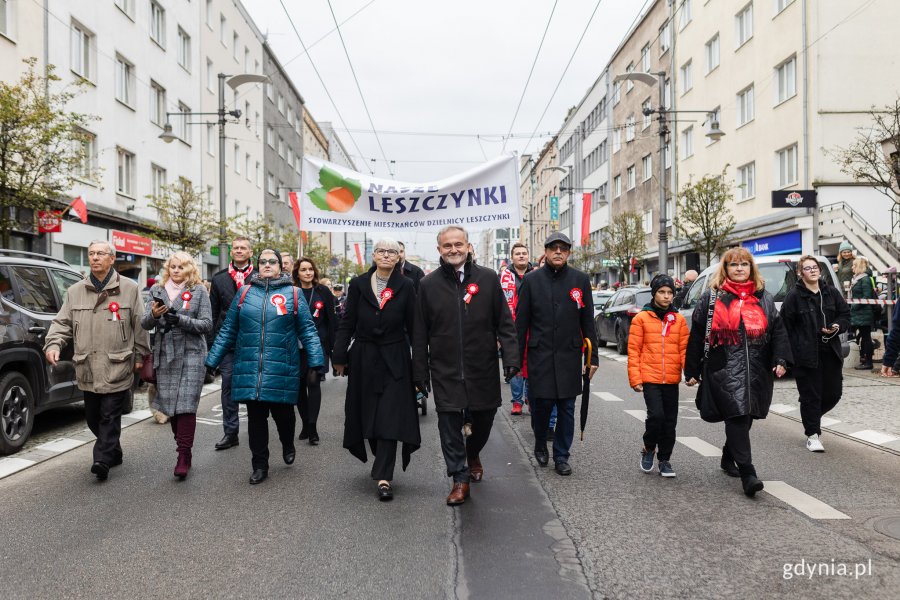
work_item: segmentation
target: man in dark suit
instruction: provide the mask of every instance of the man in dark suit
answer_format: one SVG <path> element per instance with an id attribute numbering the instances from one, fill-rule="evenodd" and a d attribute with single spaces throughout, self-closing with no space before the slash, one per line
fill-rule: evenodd
<path id="1" fill-rule="evenodd" d="M 413 282 L 414 288 L 418 294 L 420 280 L 425 276 L 424 271 L 416 265 L 406 261 L 405 248 L 403 241 L 399 242 L 400 248 L 400 262 L 403 274 Z"/>
<path id="2" fill-rule="evenodd" d="M 582 344 L 585 337 L 591 342 L 591 366 L 588 375 L 592 378 L 597 369 L 597 343 L 593 320 L 593 302 L 588 275 L 566 264 L 571 251 L 571 241 L 563 234 L 558 232 L 550 235 L 545 242 L 545 264 L 524 277 L 517 302 L 516 321 L 520 354 L 524 355 L 527 344 L 527 354 L 532 422 L 535 438 L 535 458 L 542 467 L 548 465 L 547 432 L 552 408 L 556 405 L 558 417 L 553 446 L 553 457 L 557 474 L 570 475 L 572 470 L 569 464 L 570 449 L 574 435 L 574 411 L 576 398 L 582 390 L 583 360 Z"/>

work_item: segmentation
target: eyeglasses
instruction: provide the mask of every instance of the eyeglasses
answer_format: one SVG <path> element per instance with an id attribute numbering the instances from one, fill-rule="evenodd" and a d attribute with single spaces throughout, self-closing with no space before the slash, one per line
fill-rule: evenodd
<path id="1" fill-rule="evenodd" d="M 271 265 L 275 265 L 280 264 L 280 260 L 276 258 L 272 258 L 270 259 L 259 259 L 258 263 L 259 261 L 260 266 Z"/>
<path id="2" fill-rule="evenodd" d="M 373 251 L 375 255 L 383 256 L 387 255 L 388 256 L 399 256 L 399 251 L 392 249 L 386 249 L 380 248 Z"/>
<path id="3" fill-rule="evenodd" d="M 802 268 L 802 271 L 807 273 L 816 272 L 820 270 L 821 269 L 817 266 L 807 266 Z"/>
<path id="4" fill-rule="evenodd" d="M 728 267 L 733 268 L 741 267 L 742 268 L 748 268 L 752 265 L 748 262 L 743 262 L 739 263 L 735 262 L 730 262 L 732 263 L 728 263 Z"/>
<path id="5" fill-rule="evenodd" d="M 91 251 L 87 253 L 89 258 L 90 257 L 101 257 L 111 255 L 111 253 L 102 251 Z"/>

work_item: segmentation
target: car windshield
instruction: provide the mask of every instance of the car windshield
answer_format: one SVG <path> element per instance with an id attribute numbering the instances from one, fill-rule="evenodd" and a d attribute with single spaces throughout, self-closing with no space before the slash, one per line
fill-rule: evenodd
<path id="1" fill-rule="evenodd" d="M 652 299 L 652 293 L 649 289 L 644 291 L 641 291 L 636 294 L 635 306 L 642 307 L 650 303 Z"/>

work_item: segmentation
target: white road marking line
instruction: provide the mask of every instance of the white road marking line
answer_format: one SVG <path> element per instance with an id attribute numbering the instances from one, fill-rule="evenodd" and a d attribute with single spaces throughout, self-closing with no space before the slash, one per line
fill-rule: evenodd
<path id="1" fill-rule="evenodd" d="M 148 409 L 138 410 L 121 416 L 125 418 L 133 419 L 138 421 L 146 419 L 152 417 L 153 413 Z"/>
<path id="2" fill-rule="evenodd" d="M 221 384 L 207 384 L 202 386 L 202 393 L 206 394 L 221 390 Z"/>
<path id="3" fill-rule="evenodd" d="M 827 417 L 821 417 L 820 425 L 824 427 L 828 427 L 837 424 L 842 422 L 839 420 Z"/>
<path id="4" fill-rule="evenodd" d="M 609 392 L 593 392 L 594 395 L 601 399 L 605 401 L 616 402 L 623 402 L 624 400 L 613 394 Z"/>
<path id="5" fill-rule="evenodd" d="M 215 425 L 222 426 L 222 420 L 218 420 L 206 418 L 198 417 L 196 418 L 196 422 L 211 425 Z"/>
<path id="6" fill-rule="evenodd" d="M 849 435 L 856 438 L 876 444 L 884 444 L 899 439 L 898 437 L 874 430 L 863 430 L 854 433 L 850 433 Z"/>
<path id="7" fill-rule="evenodd" d="M 781 414 L 793 411 L 798 409 L 799 407 L 795 406 L 791 406 L 786 404 L 777 403 L 770 405 L 770 411 L 775 412 Z"/>
<path id="8" fill-rule="evenodd" d="M 675 440 L 698 453 L 702 456 L 709 457 L 716 457 L 721 456 L 722 450 L 699 438 L 695 437 L 679 437 Z"/>
<path id="9" fill-rule="evenodd" d="M 37 450 L 42 450 L 60 453 L 76 448 L 87 443 L 86 441 L 79 440 L 68 438 L 59 438 L 57 439 L 43 444 L 36 447 Z"/>
<path id="10" fill-rule="evenodd" d="M 825 503 L 781 481 L 764 481 L 764 491 L 810 517 L 816 519 L 851 519 L 851 517 L 837 510 Z"/>
<path id="11" fill-rule="evenodd" d="M 624 410 L 624 412 L 634 417 L 642 422 L 646 420 L 646 410 Z"/>
<path id="12" fill-rule="evenodd" d="M 627 362 L 628 358 L 627 356 L 616 356 L 616 357 L 612 359 L 618 362 Z"/>
<path id="13" fill-rule="evenodd" d="M 3 478 L 17 472 L 36 464 L 36 461 L 19 458 L 5 458 L 0 460 L 0 478 Z"/>

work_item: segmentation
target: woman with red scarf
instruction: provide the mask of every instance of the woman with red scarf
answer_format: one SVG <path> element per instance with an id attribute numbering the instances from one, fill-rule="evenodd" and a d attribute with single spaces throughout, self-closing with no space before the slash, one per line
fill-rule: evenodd
<path id="1" fill-rule="evenodd" d="M 717 270 L 710 279 L 711 289 L 704 292 L 693 314 L 691 331 L 685 361 L 685 375 L 688 385 L 700 384 L 696 402 L 704 421 L 725 423 L 726 439 L 720 466 L 730 476 L 741 477 L 744 493 L 750 497 L 764 488 L 752 463 L 749 433 L 753 419 L 765 419 L 772 399 L 774 376 L 782 377 L 792 357 L 787 335 L 771 294 L 764 290 L 764 283 L 752 255 L 744 248 L 733 248 L 725 253 Z"/>

